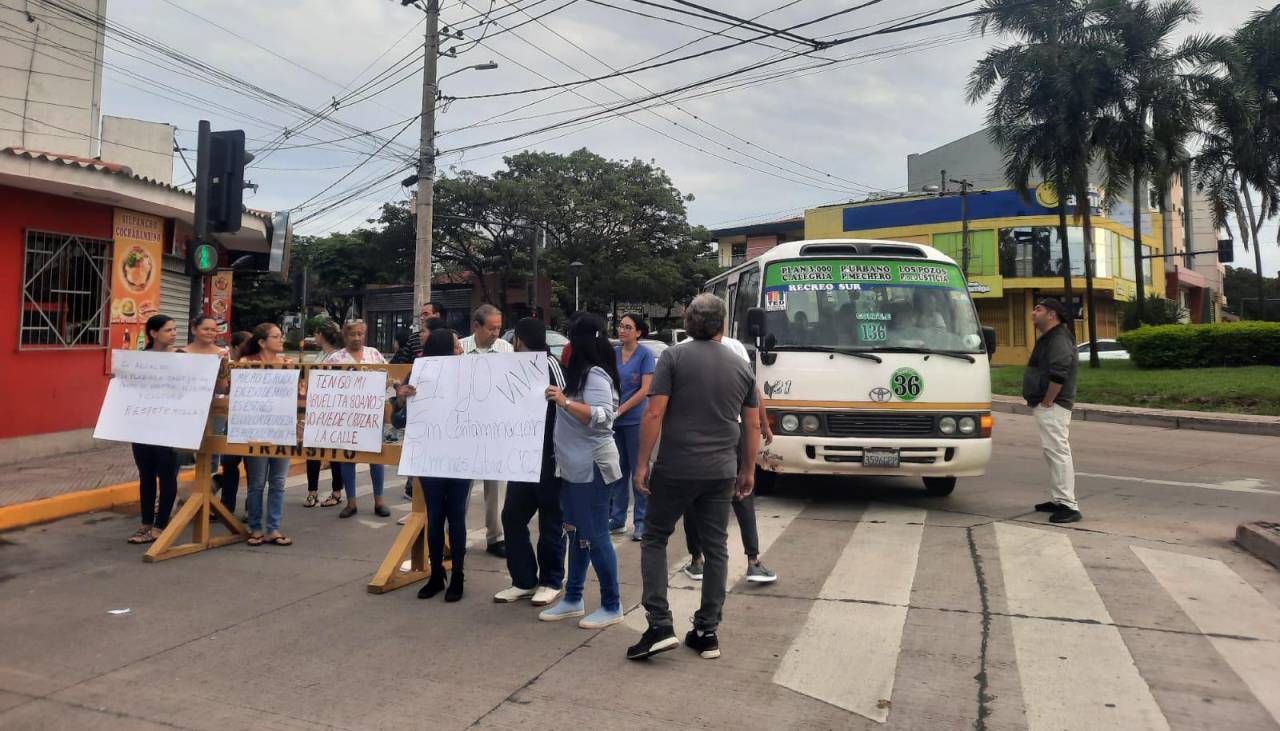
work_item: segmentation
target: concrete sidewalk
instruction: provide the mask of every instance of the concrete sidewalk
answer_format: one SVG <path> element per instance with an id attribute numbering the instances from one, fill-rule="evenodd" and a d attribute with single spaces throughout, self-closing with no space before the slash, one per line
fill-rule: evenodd
<path id="1" fill-rule="evenodd" d="M 1186 429 L 1267 436 L 1280 436 L 1280 417 L 1229 413 L 1182 410 L 1171 410 L 1137 407 L 1076 403 L 1073 409 L 1073 419 L 1079 420 L 1173 429 Z M 993 395 L 993 411 L 1029 415 L 1031 410 L 1022 398 L 1002 395 Z"/>

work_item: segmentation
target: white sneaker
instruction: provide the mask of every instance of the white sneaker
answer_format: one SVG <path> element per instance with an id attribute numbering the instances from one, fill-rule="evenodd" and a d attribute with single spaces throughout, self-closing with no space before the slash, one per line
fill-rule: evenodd
<path id="1" fill-rule="evenodd" d="M 555 587 L 540 585 L 533 594 L 531 601 L 532 606 L 545 606 L 553 603 L 560 597 L 562 589 Z"/>
<path id="2" fill-rule="evenodd" d="M 494 601 L 498 603 L 511 603 L 516 601 L 534 596 L 535 592 L 533 589 L 522 589 L 516 586 L 512 586 L 499 592 L 494 595 Z"/>
<path id="3" fill-rule="evenodd" d="M 404 525 L 408 522 L 409 514 L 406 514 L 396 521 L 398 525 Z"/>

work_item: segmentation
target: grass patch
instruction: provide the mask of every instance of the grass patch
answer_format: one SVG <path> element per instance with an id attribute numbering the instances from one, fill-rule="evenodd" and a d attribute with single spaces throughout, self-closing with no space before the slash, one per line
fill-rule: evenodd
<path id="1" fill-rule="evenodd" d="M 1141 370 L 1128 361 L 1102 361 L 1100 369 L 1089 369 L 1087 362 L 1080 363 L 1076 401 L 1086 403 L 1280 416 L 1280 367 L 1266 366 Z M 991 375 L 993 393 L 1021 397 L 1023 366 L 1005 366 L 992 368 Z"/>

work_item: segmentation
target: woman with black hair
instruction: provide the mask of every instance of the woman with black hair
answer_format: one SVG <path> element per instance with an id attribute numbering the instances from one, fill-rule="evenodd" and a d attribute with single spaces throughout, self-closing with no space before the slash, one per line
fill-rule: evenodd
<path id="1" fill-rule="evenodd" d="M 324 507 L 336 506 L 342 502 L 344 489 L 340 463 L 330 461 L 331 493 L 322 504 L 319 499 L 319 482 L 322 466 L 322 460 L 315 459 L 306 461 L 308 495 L 304 500 L 304 507 L 314 507 L 319 504 Z M 331 320 L 325 320 L 316 326 L 314 334 L 315 342 L 321 351 L 313 362 L 322 363 L 333 353 L 344 348 L 344 341 L 338 326 Z"/>
<path id="2" fill-rule="evenodd" d="M 246 542 L 251 546 L 267 544 L 278 546 L 292 546 L 293 540 L 280 532 L 280 526 L 284 504 L 285 483 L 290 463 L 289 457 L 252 456 L 243 458 L 248 479 L 247 490 L 247 512 L 250 535 Z M 241 361 L 250 362 L 293 364 L 293 360 L 283 354 L 284 348 L 283 332 L 273 323 L 261 323 L 254 329 L 251 339 L 244 349 Z M 266 495 L 265 521 L 263 513 L 264 491 Z"/>
<path id="3" fill-rule="evenodd" d="M 446 577 L 443 562 L 446 525 L 448 531 L 453 572 L 445 592 L 445 602 L 456 602 L 462 598 L 464 579 L 464 561 L 466 550 L 466 532 L 465 519 L 471 485 L 471 480 L 454 478 L 421 477 L 428 517 L 427 538 L 430 567 L 430 578 L 417 594 L 420 599 L 432 598 L 445 588 Z M 462 344 L 453 330 L 440 328 L 432 331 L 423 346 L 423 357 L 462 355 Z M 407 387 L 405 391 L 409 396 L 413 396 L 412 387 Z"/>
<path id="4" fill-rule="evenodd" d="M 177 494 L 177 479 L 178 467 L 176 451 L 172 447 L 132 443 L 133 457 L 139 473 L 139 494 L 142 526 L 127 540 L 134 545 L 154 542 L 167 526 Z M 149 318 L 145 325 L 145 350 L 149 352 L 169 352 L 173 350 L 177 335 L 177 326 L 172 317 L 158 314 Z M 159 500 L 157 509 L 157 492 Z"/>
<path id="5" fill-rule="evenodd" d="M 554 440 L 557 469 L 562 481 L 562 500 L 565 530 L 568 535 L 568 569 L 564 596 L 557 604 L 543 611 L 538 617 L 547 622 L 582 616 L 578 626 L 591 630 L 622 622 L 616 555 L 610 539 L 608 521 L 610 490 L 623 476 L 612 428 L 618 404 L 618 378 L 613 349 L 608 339 L 603 318 L 585 314 L 576 320 L 570 332 L 571 353 L 565 376 L 566 389 L 550 385 L 545 392 L 546 399 L 558 407 Z M 588 564 L 594 568 L 601 587 L 601 607 L 586 617 L 583 596 Z"/>
<path id="6" fill-rule="evenodd" d="M 648 404 L 647 398 L 657 359 L 653 351 L 640 342 L 649 332 L 648 324 L 641 314 L 627 313 L 620 317 L 617 326 L 618 344 L 614 349 L 620 387 L 620 402 L 614 424 L 614 437 L 619 451 L 622 477 L 612 488 L 609 527 L 611 533 L 624 533 L 626 529 L 628 506 L 633 489 L 631 480 L 639 450 L 639 437 L 641 420 Z M 633 541 L 642 540 L 648 497 L 634 490 Z"/>

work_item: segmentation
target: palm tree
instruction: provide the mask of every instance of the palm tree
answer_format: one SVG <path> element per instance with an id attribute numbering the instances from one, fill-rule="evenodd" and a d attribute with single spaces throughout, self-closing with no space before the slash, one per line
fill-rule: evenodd
<path id="1" fill-rule="evenodd" d="M 1091 368 L 1099 365 L 1096 344 L 1096 314 L 1093 298 L 1093 236 L 1089 189 L 1090 168 L 1100 151 L 1095 143 L 1098 123 L 1118 94 L 1118 49 L 1107 39 L 1094 3 L 1084 0 L 1067 0 L 1051 5 L 1031 4 L 1017 0 L 984 0 L 983 13 L 975 22 L 975 28 L 984 34 L 989 30 L 1016 38 L 1016 43 L 991 50 L 971 72 L 966 92 L 971 104 L 996 91 L 988 107 L 988 124 L 993 141 L 1004 151 L 1008 183 L 1026 197 L 1030 171 L 1034 166 L 1046 180 L 1054 180 L 1059 196 L 1061 229 L 1067 192 L 1075 196 L 1074 216 L 1081 222 L 1084 234 L 1087 323 Z M 1060 231 L 1061 245 L 1069 262 L 1069 247 L 1064 229 Z"/>
<path id="2" fill-rule="evenodd" d="M 1268 11 L 1259 11 L 1229 38 L 1216 39 L 1210 46 L 1209 72 L 1198 79 L 1198 91 L 1206 110 L 1200 132 L 1201 148 L 1193 161 L 1198 185 L 1209 200 L 1215 226 L 1229 229 L 1229 216 L 1235 216 L 1246 251 L 1252 239 L 1258 283 L 1259 316 L 1265 315 L 1265 295 L 1259 236 L 1260 228 L 1280 211 L 1280 5 Z M 1258 206 L 1254 205 L 1253 192 L 1259 194 Z"/>
<path id="3" fill-rule="evenodd" d="M 1099 6 L 1105 25 L 1124 58 L 1119 69 L 1120 95 L 1115 101 L 1114 117 L 1103 119 L 1099 136 L 1106 148 L 1107 190 L 1118 190 L 1128 185 L 1132 197 L 1133 249 L 1138 321 L 1142 321 L 1145 300 L 1141 235 L 1144 180 L 1151 180 L 1163 194 L 1176 174 L 1182 170 L 1189 158 L 1186 144 L 1195 128 L 1196 108 L 1186 72 L 1209 57 L 1212 41 L 1202 37 L 1192 37 L 1173 49 L 1169 39 L 1183 23 L 1194 21 L 1199 14 L 1193 0 L 1167 0 L 1155 4 L 1148 0 L 1103 0 Z"/>

